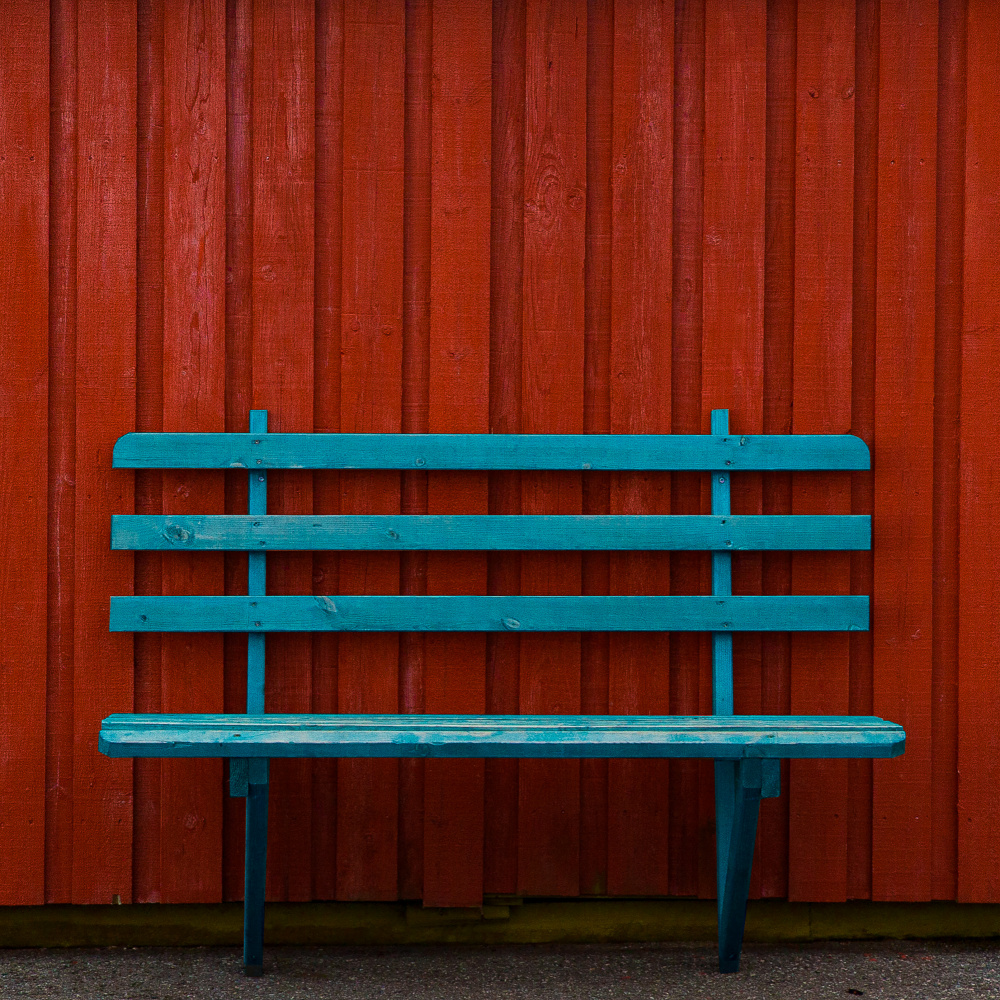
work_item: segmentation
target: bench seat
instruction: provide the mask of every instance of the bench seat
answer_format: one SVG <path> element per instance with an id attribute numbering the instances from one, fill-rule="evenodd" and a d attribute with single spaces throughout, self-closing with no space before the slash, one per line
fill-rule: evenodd
<path id="1" fill-rule="evenodd" d="M 614 757 L 743 759 L 748 758 L 885 758 L 900 754 L 906 740 L 901 726 L 876 717 L 824 716 L 563 716 L 541 715 L 294 715 L 270 714 L 255 716 L 240 714 L 114 714 L 105 719 L 100 734 L 100 751 L 112 757 L 285 757 L 610 758 Z"/>

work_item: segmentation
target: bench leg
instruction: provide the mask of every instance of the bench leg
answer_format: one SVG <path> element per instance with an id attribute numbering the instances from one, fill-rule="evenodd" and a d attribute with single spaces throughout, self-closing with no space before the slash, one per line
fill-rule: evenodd
<path id="1" fill-rule="evenodd" d="M 729 775 L 723 774 L 723 788 L 716 791 L 729 796 L 728 830 L 720 830 L 717 846 L 719 853 L 718 864 L 721 874 L 719 885 L 719 956 L 720 972 L 727 973 L 738 971 L 745 922 L 747 902 L 762 789 L 766 771 L 774 769 L 755 758 L 735 762 L 716 762 L 717 783 L 720 766 L 729 768 Z M 717 824 L 724 818 L 717 815 Z"/>
<path id="2" fill-rule="evenodd" d="M 244 912 L 244 973 L 249 976 L 260 976 L 263 970 L 263 944 L 268 812 L 268 759 L 255 759 L 250 762 L 250 770 L 246 803 L 245 891 Z"/>

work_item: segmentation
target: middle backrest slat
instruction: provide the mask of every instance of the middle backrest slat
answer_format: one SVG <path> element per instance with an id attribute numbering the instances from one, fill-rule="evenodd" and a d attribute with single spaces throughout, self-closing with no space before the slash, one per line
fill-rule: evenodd
<path id="1" fill-rule="evenodd" d="M 870 548 L 870 517 L 863 515 L 742 516 L 678 515 L 533 516 L 529 515 L 436 516 L 432 515 L 343 515 L 311 516 L 207 515 L 201 516 L 115 515 L 112 524 L 112 548 L 143 550 L 234 550 L 255 551 L 310 550 L 535 550 L 547 551 L 618 550 L 738 551 L 743 550 L 861 550 Z"/>
<path id="2" fill-rule="evenodd" d="M 706 631 L 721 633 L 741 631 L 863 631 L 869 628 L 869 597 L 857 595 L 760 596 L 510 596 L 442 595 L 427 596 L 365 595 L 302 596 L 111 596 L 110 631 L 224 632 L 427 631 Z"/>

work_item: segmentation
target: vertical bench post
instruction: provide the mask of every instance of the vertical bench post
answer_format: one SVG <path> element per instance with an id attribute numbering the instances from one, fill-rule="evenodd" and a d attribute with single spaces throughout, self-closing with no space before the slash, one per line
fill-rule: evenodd
<path id="1" fill-rule="evenodd" d="M 268 808 L 268 758 L 252 758 L 248 761 L 245 833 L 244 965 L 246 975 L 257 976 L 262 973 Z M 247 714 L 263 714 L 265 710 L 264 696 L 265 680 L 265 634 L 251 633 L 247 635 L 248 647 L 247 682 Z M 267 471 L 251 467 L 249 478 L 248 514 L 265 516 L 267 508 Z M 251 551 L 248 555 L 248 596 L 266 595 L 266 554 Z M 267 410 L 250 410 L 250 434 L 263 434 L 267 433 Z"/>
<path id="2" fill-rule="evenodd" d="M 717 894 L 720 972 L 734 972 L 738 970 L 761 789 L 761 761 L 738 762 L 717 759 L 714 766 L 715 778 L 717 856 Z M 712 633 L 712 690 L 714 715 L 730 715 L 734 714 L 733 659 L 733 633 Z M 713 515 L 729 516 L 731 512 L 731 491 L 730 470 L 724 469 L 712 472 L 711 511 Z M 731 554 L 716 550 L 712 555 L 712 596 L 732 596 Z M 715 435 L 727 435 L 729 431 L 728 410 L 712 410 L 710 432 Z"/>

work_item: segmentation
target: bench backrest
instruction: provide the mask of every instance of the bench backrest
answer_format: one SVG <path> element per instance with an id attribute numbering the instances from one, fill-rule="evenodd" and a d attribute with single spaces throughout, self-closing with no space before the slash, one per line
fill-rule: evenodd
<path id="1" fill-rule="evenodd" d="M 730 476 L 733 471 L 857 470 L 870 468 L 865 442 L 851 435 L 729 435 L 727 410 L 712 411 L 710 435 L 528 435 L 268 434 L 266 411 L 251 411 L 249 434 L 131 433 L 120 438 L 113 451 L 115 468 L 249 469 L 249 499 L 247 515 L 115 515 L 112 525 L 112 548 L 148 550 L 242 550 L 250 554 L 247 597 L 136 596 L 111 598 L 112 631 L 239 631 L 248 633 L 248 713 L 264 712 L 264 637 L 268 631 L 609 631 L 706 631 L 712 633 L 714 714 L 733 714 L 732 633 L 736 631 L 813 631 L 868 629 L 867 595 L 732 596 L 731 552 L 741 550 L 854 550 L 870 548 L 870 517 L 854 515 L 730 515 Z M 501 596 L 265 596 L 266 551 L 284 550 L 414 550 L 709 550 L 712 554 L 712 596 L 597 596 L 533 597 Z M 711 473 L 711 515 L 496 516 L 362 515 L 266 515 L 268 469 L 703 471 Z"/>

